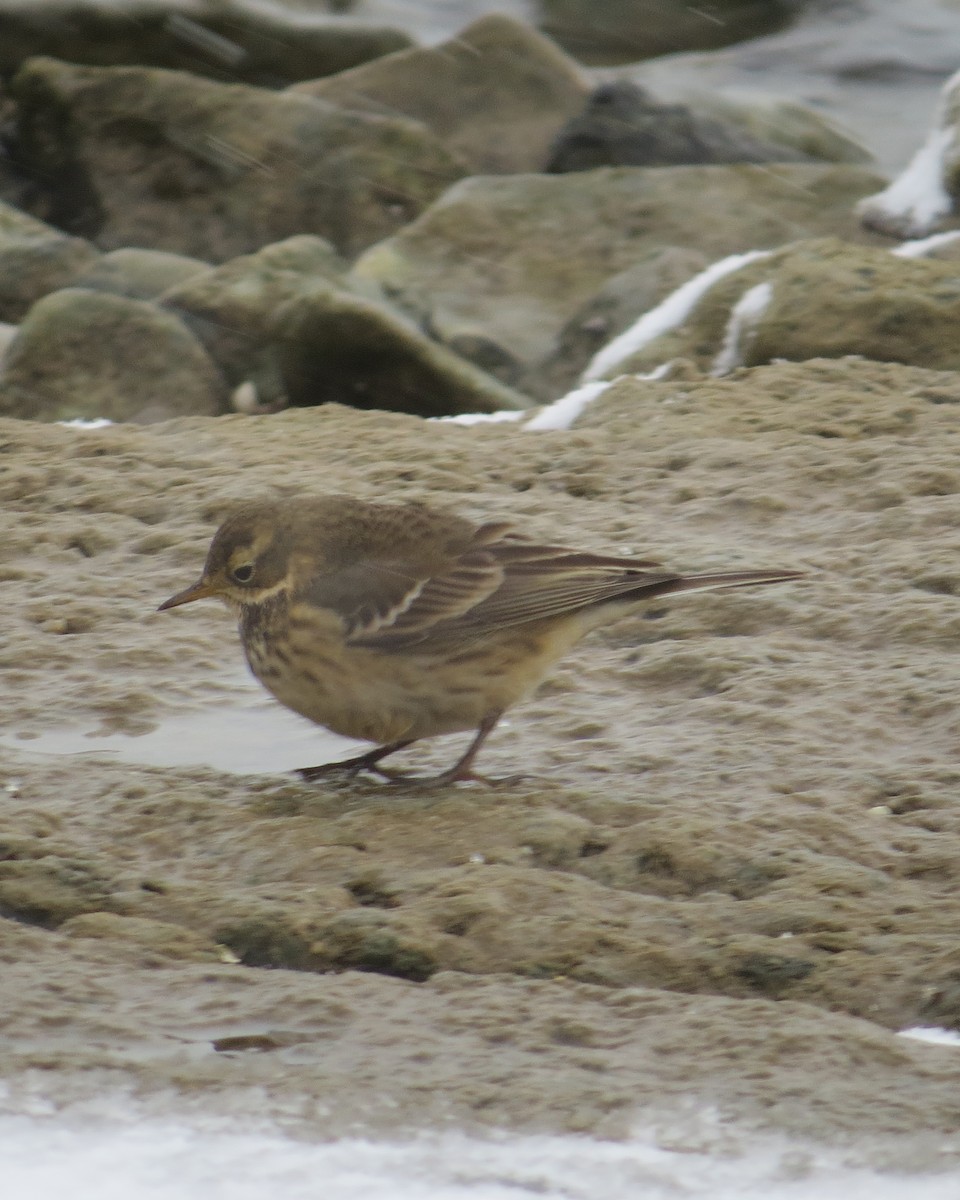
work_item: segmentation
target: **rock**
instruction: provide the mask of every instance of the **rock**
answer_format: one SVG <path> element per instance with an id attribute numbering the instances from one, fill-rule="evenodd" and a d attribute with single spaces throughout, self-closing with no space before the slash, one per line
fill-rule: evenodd
<path id="1" fill-rule="evenodd" d="M 67 919 L 89 911 L 101 909 L 109 901 L 113 889 L 112 883 L 96 864 L 89 860 L 59 854 L 55 852 L 43 853 L 27 848 L 14 850 L 13 856 L 6 855 L 0 863 L 0 916 L 54 929 Z"/>
<path id="2" fill-rule="evenodd" d="M 319 281 L 340 281 L 347 267 L 328 240 L 302 234 L 265 247 L 251 255 L 240 256 L 172 287 L 163 295 L 163 303 L 188 325 L 234 387 L 248 381 L 256 386 L 256 404 L 286 402 L 275 349 L 281 333 L 278 313 L 288 301 L 316 287 Z"/>
<path id="3" fill-rule="evenodd" d="M 528 407 L 530 401 L 431 340 L 388 306 L 350 293 L 343 283 L 346 266 L 327 241 L 300 235 L 196 276 L 165 294 L 163 302 L 192 328 L 233 387 L 242 387 L 233 402 L 241 411 L 336 402 L 357 407 L 407 411 L 429 416 Z"/>
<path id="4" fill-rule="evenodd" d="M 426 980 L 438 969 L 436 935 L 416 922 L 383 911 L 366 909 L 336 914 L 317 931 L 311 949 L 315 959 L 314 969 L 348 968 L 405 978 L 418 982 Z"/>
<path id="5" fill-rule="evenodd" d="M 123 248 L 105 254 L 75 279 L 74 286 L 141 299 L 154 299 L 169 289 L 210 270 L 210 265 L 201 260 L 167 252 L 135 248 Z"/>
<path id="6" fill-rule="evenodd" d="M 684 100 L 694 113 L 707 114 L 735 124 L 755 138 L 792 149 L 808 159 L 841 163 L 870 163 L 873 157 L 867 149 L 848 132 L 808 105 L 778 95 L 725 89 L 721 92 L 694 91 L 685 95 Z"/>
<path id="7" fill-rule="evenodd" d="M 599 86 L 588 99 L 584 110 L 567 123 L 558 134 L 545 169 L 555 173 L 589 170 L 604 166 L 660 166 L 707 163 L 806 161 L 809 156 L 780 144 L 763 141 L 726 120 L 698 114 L 683 105 L 659 103 L 643 88 L 625 79 Z"/>
<path id="8" fill-rule="evenodd" d="M 48 295 L 31 308 L 6 354 L 0 379 L 0 413 L 25 419 L 60 420 L 80 417 L 146 421 L 181 415 L 213 415 L 227 407 L 227 390 L 224 380 L 199 343 L 174 315 L 146 302 L 73 287 Z"/>
<path id="9" fill-rule="evenodd" d="M 0 369 L 2 369 L 3 361 L 7 351 L 17 333 L 17 326 L 12 324 L 4 323 L 0 323 Z"/>
<path id="10" fill-rule="evenodd" d="M 574 814 L 556 810 L 546 809 L 532 815 L 518 831 L 525 847 L 529 849 L 531 862 L 544 867 L 566 870 L 576 869 L 581 858 L 588 856 L 586 847 L 601 847 L 608 838 L 588 821 Z"/>
<path id="11" fill-rule="evenodd" d="M 316 96 L 348 108 L 381 114 L 400 114 L 422 121 L 478 175 L 541 170 L 549 145 L 565 121 L 579 112 L 589 87 L 577 65 L 548 40 L 507 14 L 491 13 L 474 22 L 455 37 L 440 45 L 404 50 L 332 77 L 296 85 L 292 91 Z"/>
<path id="12" fill-rule="evenodd" d="M 635 323 L 638 315 L 652 308 L 687 280 L 695 276 L 708 265 L 702 254 L 691 247 L 667 246 L 644 255 L 637 263 L 609 279 L 567 322 L 560 331 L 554 351 L 543 365 L 541 374 L 546 394 L 563 395 L 587 362 L 608 342 Z"/>
<path id="13" fill-rule="evenodd" d="M 601 377 L 648 370 L 673 358 L 690 358 L 702 370 L 722 375 L 740 366 L 753 366 L 779 359 L 798 361 L 856 355 L 869 359 L 947 370 L 960 370 L 960 263 L 903 258 L 879 248 L 851 244 L 835 239 L 816 239 L 792 244 L 718 281 L 677 325 L 606 368 Z"/>
<path id="14" fill-rule="evenodd" d="M 732 972 L 761 993 L 779 996 L 792 984 L 804 979 L 815 970 L 815 962 L 797 956 L 772 953 L 764 948 L 742 951 Z M 740 947 L 733 947 L 734 953 Z"/>
<path id="15" fill-rule="evenodd" d="M 607 0 L 601 5 L 592 0 L 539 0 L 540 26 L 571 53 L 586 62 L 622 62 L 664 55 L 688 49 L 709 49 L 760 36 L 778 29 L 790 15 L 792 6 L 784 0 L 719 0 L 707 12 L 677 0 Z"/>
<path id="16" fill-rule="evenodd" d="M 218 943 L 228 947 L 246 966 L 280 968 L 290 970 L 313 970 L 314 960 L 311 951 L 311 938 L 292 921 L 286 913 L 267 911 L 229 921 L 217 929 L 215 936 Z"/>
<path id="17" fill-rule="evenodd" d="M 355 407 L 399 411 L 429 417 L 475 412 L 515 411 L 530 407 L 531 401 L 441 345 L 430 340 L 408 320 L 377 303 L 331 287 L 320 286 L 285 307 L 279 315 L 277 330 L 281 338 L 278 350 L 280 376 L 291 405 L 313 405 L 334 402 Z"/>
<path id="18" fill-rule="evenodd" d="M 0 7 L 0 73 L 12 74 L 29 58 L 42 55 L 93 66 L 145 66 L 187 70 L 197 74 L 273 87 L 340 71 L 410 45 L 410 38 L 398 30 L 347 24 L 277 4 L 242 0 L 136 0 L 121 5 L 100 0 L 20 0 Z"/>
<path id="19" fill-rule="evenodd" d="M 110 912 L 85 912 L 72 917 L 60 926 L 60 932 L 75 938 L 85 938 L 133 944 L 164 958 L 191 961 L 221 961 L 217 948 L 208 939 L 178 924 L 148 918 L 125 916 Z"/>
<path id="20" fill-rule="evenodd" d="M 7 150 L 13 107 L 4 95 L 2 84 L 0 84 L 0 204 L 22 210 L 29 204 L 34 190 L 32 183 L 14 162 Z"/>
<path id="21" fill-rule="evenodd" d="M 245 965 L 307 971 L 330 971 L 336 969 L 351 969 L 406 978 L 420 982 L 429 978 L 437 969 L 435 954 L 436 935 L 378 909 L 361 908 L 356 910 L 331 914 L 317 914 L 298 919 L 285 912 L 266 912 L 226 923 L 217 932 L 218 941 L 232 950 Z"/>
<path id="22" fill-rule="evenodd" d="M 544 380 L 543 365 L 554 360 L 562 330 L 613 277 L 664 246 L 692 246 L 710 258 L 793 240 L 797 228 L 856 237 L 851 205 L 874 186 L 877 176 L 858 167 L 811 164 L 781 164 L 759 167 L 744 165 L 659 168 L 609 168 L 560 176 L 522 176 L 468 179 L 453 187 L 416 222 L 366 252 L 355 264 L 350 278 L 358 285 L 376 285 L 436 338 L 529 395 L 553 400 L 556 379 Z"/>
<path id="23" fill-rule="evenodd" d="M 17 323 L 35 301 L 50 292 L 67 285 L 99 258 L 96 249 L 81 238 L 70 237 L 9 205 L 0 203 L 0 321 Z"/>
<path id="24" fill-rule="evenodd" d="M 865 146 L 886 175 L 898 173 L 916 148 L 918 133 L 928 124 L 939 88 L 960 64 L 960 25 L 952 12 L 933 0 L 923 0 L 924 18 L 918 22 L 916 9 L 888 3 L 869 4 L 860 10 L 853 37 L 849 10 L 840 5 L 797 6 L 798 19 L 777 33 L 714 51 L 675 54 L 630 64 L 621 71 L 663 99 L 693 103 L 695 93 L 753 99 L 768 92 L 806 102 Z"/>
<path id="25" fill-rule="evenodd" d="M 425 128 L 411 121 L 343 111 L 312 98 L 214 82 L 177 72 L 143 68 L 95 68 L 71 66 L 51 59 L 34 59 L 21 69 L 10 86 L 18 108 L 13 148 L 19 162 L 34 175 L 44 193 L 37 207 L 64 229 L 91 237 L 103 250 L 138 245 L 219 262 L 297 233 L 328 235 L 341 252 L 353 253 L 404 225 L 464 171 Z"/>
<path id="26" fill-rule="evenodd" d="M 748 364 L 765 363 L 775 357 L 794 360 L 855 354 L 871 359 L 946 370 L 960 370 L 960 272 L 956 263 L 902 258 L 877 248 L 816 240 L 780 252 L 771 280 L 774 292 L 770 303 L 761 315 L 745 357 Z"/>

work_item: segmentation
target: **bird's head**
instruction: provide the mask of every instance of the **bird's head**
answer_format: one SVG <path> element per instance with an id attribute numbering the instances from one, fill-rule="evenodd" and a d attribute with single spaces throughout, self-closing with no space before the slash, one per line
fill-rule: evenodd
<path id="1" fill-rule="evenodd" d="M 291 568 L 291 538 L 277 506 L 270 504 L 244 506 L 227 519 L 214 535 L 201 576 L 195 583 L 166 600 L 157 611 L 163 611 L 207 597 L 219 597 L 232 607 L 237 608 L 262 603 L 289 587 Z"/>

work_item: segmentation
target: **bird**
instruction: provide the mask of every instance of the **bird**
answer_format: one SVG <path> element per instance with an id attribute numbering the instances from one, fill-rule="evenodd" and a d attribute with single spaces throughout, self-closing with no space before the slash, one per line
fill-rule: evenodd
<path id="1" fill-rule="evenodd" d="M 412 777 L 380 766 L 382 760 L 421 739 L 470 730 L 474 738 L 450 769 L 416 781 L 440 784 L 482 779 L 473 769 L 479 751 L 503 714 L 535 689 L 556 662 L 588 632 L 627 614 L 656 597 L 685 592 L 778 583 L 802 576 L 793 569 L 743 570 L 684 575 L 647 560 L 578 550 L 529 538 L 507 521 L 476 522 L 418 501 L 377 502 L 332 493 L 250 501 L 233 511 L 214 534 L 200 578 L 158 606 L 161 612 L 209 597 L 220 597 L 236 613 L 243 650 L 253 675 L 286 707 L 342 736 L 375 743 L 370 751 L 342 761 L 299 769 L 307 780 L 338 772 L 353 776 L 365 770 L 395 781 Z"/>

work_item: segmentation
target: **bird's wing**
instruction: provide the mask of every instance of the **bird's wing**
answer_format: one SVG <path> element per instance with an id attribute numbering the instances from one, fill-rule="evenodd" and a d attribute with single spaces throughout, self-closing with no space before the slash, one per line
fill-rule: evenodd
<path id="1" fill-rule="evenodd" d="M 524 541 L 499 523 L 480 527 L 456 550 L 436 549 L 428 559 L 411 554 L 370 553 L 359 561 L 314 578 L 305 592 L 306 599 L 339 614 L 348 643 L 388 651 L 414 646 L 427 651 L 486 636 L 499 629 L 585 610 L 618 599 L 635 601 L 676 592 L 745 586 L 796 578 L 799 573 L 791 570 L 718 572 L 688 576 L 661 569 L 656 562 L 582 552 Z"/>
<path id="2" fill-rule="evenodd" d="M 573 551 L 560 547 L 502 543 L 491 549 L 504 571 L 502 586 L 460 618 L 458 624 L 482 630 L 567 614 L 630 594 L 637 594 L 648 588 L 653 590 L 677 578 L 676 573 L 659 570 L 654 562 Z"/>
<path id="3" fill-rule="evenodd" d="M 342 618 L 348 642 L 370 646 L 396 645 L 423 639 L 437 626 L 455 620 L 473 609 L 502 584 L 504 571 L 486 551 L 473 551 L 462 554 L 437 570 L 407 562 L 364 561 L 312 581 L 305 595 L 310 602 L 335 611 Z"/>
<path id="4" fill-rule="evenodd" d="M 649 570 L 654 564 L 634 560 L 575 553 L 559 547 L 526 543 L 518 539 L 505 539 L 464 552 L 433 571 L 419 571 L 407 564 L 365 561 L 313 585 L 310 599 L 338 611 L 345 623 L 347 638 L 352 644 L 391 649 L 483 635 L 494 629 L 567 613 L 649 586 L 653 587 L 677 578 L 674 574 Z"/>

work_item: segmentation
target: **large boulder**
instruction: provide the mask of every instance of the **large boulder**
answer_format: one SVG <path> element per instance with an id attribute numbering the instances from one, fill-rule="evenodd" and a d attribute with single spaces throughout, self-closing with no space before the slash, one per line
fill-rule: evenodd
<path id="1" fill-rule="evenodd" d="M 583 110 L 565 125 L 556 138 L 546 169 L 552 172 L 582 171 L 604 166 L 660 166 L 715 163 L 805 161 L 810 157 L 793 147 L 761 139 L 727 119 L 701 115 L 685 105 L 661 103 L 642 87 L 626 79 L 600 85 L 590 96 Z"/>
<path id="2" fill-rule="evenodd" d="M 6 0 L 0 8 L 0 73 L 11 74 L 30 57 L 44 55 L 93 66 L 150 66 L 183 70 L 220 79 L 274 86 L 340 71 L 410 45 L 410 38 L 399 30 L 364 26 L 254 0 L 125 0 L 124 4 L 100 0 Z"/>
<path id="3" fill-rule="evenodd" d="M 708 10 L 679 0 L 603 0 L 539 0 L 540 26 L 573 54 L 587 62 L 622 62 L 665 55 L 685 50 L 714 48 L 769 33 L 782 25 L 796 6 L 788 0 L 714 0 Z"/>
<path id="4" fill-rule="evenodd" d="M 334 76 L 296 85 L 292 90 L 351 108 L 374 113 L 400 114 L 422 121 L 479 175 L 541 170 L 553 139 L 565 121 L 579 112 L 589 87 L 578 65 L 548 40 L 512 17 L 494 12 L 473 23 L 455 37 L 440 45 L 407 49 Z"/>
<path id="5" fill-rule="evenodd" d="M 709 266 L 703 255 L 693 247 L 666 246 L 645 254 L 632 266 L 610 278 L 566 323 L 559 332 L 554 350 L 542 366 L 539 376 L 543 381 L 542 397 L 562 396 L 582 369 L 604 345 L 634 323 L 638 314 L 651 309 L 685 282 Z"/>
<path id="6" fill-rule="evenodd" d="M 811 4 L 798 0 L 799 19 L 779 32 L 714 51 L 672 54 L 633 63 L 621 71 L 666 100 L 690 102 L 695 93 L 767 105 L 767 95 L 775 93 L 780 104 L 804 99 L 826 121 L 846 130 L 865 147 L 886 173 L 898 172 L 916 147 L 917 132 L 927 125 L 940 82 L 955 71 L 960 60 L 960 26 L 955 7 L 940 0 L 920 0 L 922 16 L 917 6 L 878 0 L 851 7 L 842 3 Z M 816 148 L 800 145 L 820 157 Z"/>
<path id="7" fill-rule="evenodd" d="M 292 302 L 280 314 L 279 368 L 286 394 L 292 405 L 310 405 L 335 402 L 359 408 L 394 410 L 429 417 L 479 412 L 515 411 L 531 407 L 531 400 L 424 335 L 413 323 L 382 305 L 333 287 L 322 286 Z"/>
<path id="8" fill-rule="evenodd" d="M 89 237 L 106 250 L 134 244 L 219 262 L 299 232 L 328 236 L 343 252 L 354 253 L 407 223 L 465 170 L 422 125 L 406 120 L 346 111 L 312 98 L 214 82 L 179 72 L 152 69 L 76 67 L 50 59 L 34 59 L 21 69 L 10 86 L 17 108 L 13 153 L 43 189 L 42 214 L 68 231 Z"/>
<path id="9" fill-rule="evenodd" d="M 146 302 L 79 288 L 68 288 L 46 296 L 31 309 L 6 352 L 0 377 L 0 414 L 26 419 L 53 420 L 84 418 L 149 421 L 180 415 L 213 415 L 227 408 L 226 382 L 195 338 L 174 315 Z"/>
<path id="10" fill-rule="evenodd" d="M 34 302 L 49 292 L 68 285 L 85 269 L 90 268 L 99 257 L 97 250 L 88 242 L 80 238 L 69 236 L 10 205 L 0 203 L 0 322 L 19 322 Z"/>
<path id="11" fill-rule="evenodd" d="M 765 143 L 771 143 L 794 150 L 798 156 L 828 162 L 871 163 L 874 157 L 851 132 L 811 106 L 778 94 L 727 88 L 719 91 L 702 87 L 684 90 L 681 101 L 695 112 L 728 122 Z"/>
<path id="12" fill-rule="evenodd" d="M 612 278 L 666 247 L 693 247 L 708 260 L 758 247 L 774 247 L 795 239 L 797 229 L 856 238 L 858 229 L 851 212 L 854 201 L 876 186 L 877 176 L 858 167 L 800 164 L 655 168 L 609 168 L 574 174 L 477 178 L 461 181 L 404 231 L 370 249 L 356 263 L 351 277 L 359 284 L 374 285 L 445 344 L 530 395 L 555 399 L 557 378 L 544 376 L 544 364 L 553 361 L 563 329 Z M 570 381 L 585 363 L 569 359 Z M 665 291 L 676 284 L 676 275 L 661 282 Z"/>
<path id="13" fill-rule="evenodd" d="M 762 365 L 774 361 L 853 356 L 943 370 L 960 370 L 960 262 L 907 258 L 877 247 L 858 245 L 831 238 L 800 241 L 742 266 L 708 288 L 686 313 L 675 307 L 675 321 L 644 318 L 645 328 L 662 330 L 657 337 L 642 339 L 643 326 L 636 325 L 637 337 L 623 335 L 621 356 L 606 351 L 589 372 L 590 378 L 613 378 L 625 373 L 646 372 L 669 360 L 689 360 L 702 371 L 722 375 L 742 366 Z"/>
<path id="14" fill-rule="evenodd" d="M 164 294 L 163 303 L 181 317 L 205 346 L 233 388 L 244 388 L 235 397 L 240 407 L 264 410 L 293 404 L 307 407 L 333 401 L 358 407 L 406 411 L 428 416 L 526 407 L 531 402 L 431 339 L 387 304 L 353 294 L 345 281 L 347 266 L 327 241 L 300 235 L 195 276 Z"/>
<path id="15" fill-rule="evenodd" d="M 75 286 L 127 296 L 138 299 L 154 299 L 173 287 L 210 270 L 210 265 L 202 260 L 162 251 L 130 247 L 112 251 L 101 256 L 75 279 Z"/>
<path id="16" fill-rule="evenodd" d="M 276 354 L 280 333 L 280 312 L 291 300 L 314 289 L 321 281 L 336 282 L 343 278 L 347 266 L 326 239 L 301 234 L 263 248 L 253 254 L 240 256 L 170 287 L 161 298 L 164 305 L 178 315 L 203 344 L 232 387 L 245 383 L 253 384 L 258 404 L 270 406 L 287 403 Z"/>

